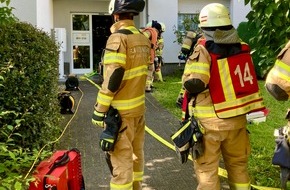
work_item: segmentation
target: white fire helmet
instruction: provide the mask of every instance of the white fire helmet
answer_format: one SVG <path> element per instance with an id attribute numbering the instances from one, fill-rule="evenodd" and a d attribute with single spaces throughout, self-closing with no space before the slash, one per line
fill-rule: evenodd
<path id="1" fill-rule="evenodd" d="M 201 10 L 201 11 L 199 15 L 199 20 L 200 22 L 199 27 L 216 27 L 232 25 L 229 12 L 227 8 L 223 5 L 219 3 L 211 3 L 207 5 Z"/>

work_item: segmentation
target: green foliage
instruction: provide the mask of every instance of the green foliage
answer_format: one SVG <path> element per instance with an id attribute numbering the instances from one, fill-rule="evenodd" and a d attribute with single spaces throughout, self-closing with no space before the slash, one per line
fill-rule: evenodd
<path id="1" fill-rule="evenodd" d="M 266 107 L 271 111 L 267 117 L 267 121 L 257 124 L 248 124 L 247 127 L 250 133 L 251 150 L 251 154 L 249 160 L 249 170 L 251 178 L 251 184 L 258 186 L 272 187 L 279 188 L 280 186 L 280 168 L 276 166 L 272 165 L 272 159 L 275 147 L 275 139 L 273 135 L 274 130 L 283 126 L 287 124 L 287 120 L 284 119 L 286 113 L 289 106 L 289 102 L 281 102 L 277 101 L 268 93 L 264 87 L 265 81 L 261 80 L 259 83 L 260 88 Z M 179 119 L 181 119 L 181 109 L 176 107 L 176 100 L 178 95 L 181 88 L 181 75 L 182 73 L 178 71 L 172 76 L 165 76 L 164 78 L 166 82 L 160 83 L 153 83 L 156 88 L 152 95 L 160 102 L 163 107 L 167 109 L 175 116 Z"/>
<path id="2" fill-rule="evenodd" d="M 256 44 L 256 48 L 254 48 L 253 54 L 258 56 L 260 60 L 258 64 L 261 69 L 260 77 L 264 78 L 267 73 L 269 69 L 274 63 L 277 55 L 281 49 L 283 47 L 290 37 L 290 13 L 289 15 L 290 7 L 290 2 L 287 0 L 262 0 L 264 1 L 256 0 L 249 0 L 245 1 L 245 5 L 246 4 L 250 3 L 253 10 L 248 13 L 247 17 L 252 28 L 257 28 L 259 33 L 251 39 L 252 44 Z"/>
<path id="3" fill-rule="evenodd" d="M 0 24 L 0 123 L 0 161 L 1 165 L 0 178 L 0 189 L 16 189 L 28 182 L 21 178 L 32 164 L 32 160 L 36 157 L 32 150 L 38 150 L 43 146 L 60 134 L 59 120 L 60 122 L 59 103 L 57 99 L 58 81 L 58 47 L 53 39 L 52 39 L 44 32 L 27 23 L 11 22 L 9 25 L 5 24 Z"/>
<path id="4" fill-rule="evenodd" d="M 7 24 L 11 22 L 14 22 L 16 19 L 16 17 L 14 16 L 12 12 L 13 8 L 9 7 L 10 1 L 11 0 L 0 0 L 0 4 L 5 4 L 5 6 L 1 6 L 0 9 L 0 24 Z"/>
<path id="5" fill-rule="evenodd" d="M 185 17 L 182 23 L 183 28 L 184 30 L 179 29 L 175 27 L 173 29 L 174 33 L 176 36 L 176 41 L 175 39 L 174 43 L 177 42 L 180 46 L 183 42 L 183 38 L 185 37 L 187 31 L 194 30 L 193 27 L 194 26 L 199 23 L 198 16 L 196 16 L 193 18 L 186 16 L 188 17 Z M 198 32 L 200 31 L 195 31 Z"/>
<path id="6" fill-rule="evenodd" d="M 252 28 L 254 27 L 248 24 L 250 23 L 246 22 L 241 22 L 238 27 L 237 30 L 239 35 L 242 40 L 242 41 L 246 42 L 250 46 L 252 50 L 258 48 L 257 44 L 253 43 L 253 41 L 249 39 L 251 39 L 256 36 L 258 35 L 258 29 L 256 28 Z M 263 74 L 265 68 L 261 67 L 260 67 L 259 63 L 260 61 L 260 57 L 256 54 L 258 53 L 252 53 L 252 56 L 256 71 L 258 77 L 262 78 Z"/>

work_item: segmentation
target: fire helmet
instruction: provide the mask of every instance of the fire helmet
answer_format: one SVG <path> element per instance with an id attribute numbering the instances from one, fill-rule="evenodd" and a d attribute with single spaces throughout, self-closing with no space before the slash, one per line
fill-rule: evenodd
<path id="1" fill-rule="evenodd" d="M 129 13 L 134 13 L 132 14 L 137 15 L 141 12 L 142 12 L 145 6 L 145 1 L 143 0 L 111 0 L 109 6 L 109 13 L 112 14 Z"/>
<path id="2" fill-rule="evenodd" d="M 229 12 L 227 8 L 223 5 L 219 3 L 211 3 L 207 5 L 201 10 L 201 11 L 199 15 L 199 20 L 200 22 L 199 27 L 216 27 L 232 25 Z"/>
<path id="3" fill-rule="evenodd" d="M 165 32 L 166 28 L 165 24 L 161 22 L 160 23 L 161 27 L 161 31 L 164 32 Z"/>
<path id="4" fill-rule="evenodd" d="M 162 32 L 162 28 L 161 24 L 157 21 L 156 20 L 152 20 L 152 22 L 147 23 L 146 27 L 151 27 L 157 29 L 160 34 Z"/>

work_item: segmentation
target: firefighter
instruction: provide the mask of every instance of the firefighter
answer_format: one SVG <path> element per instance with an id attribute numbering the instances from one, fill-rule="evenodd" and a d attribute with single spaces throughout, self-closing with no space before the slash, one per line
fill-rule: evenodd
<path id="1" fill-rule="evenodd" d="M 144 29 L 141 29 L 141 31 L 151 42 L 150 60 L 150 64 L 148 68 L 148 73 L 146 81 L 146 86 L 145 91 L 148 92 L 152 92 L 153 82 L 154 78 L 155 64 L 154 66 L 155 61 L 157 45 L 159 33 L 161 26 L 157 21 L 152 21 L 153 25 L 148 23 Z"/>
<path id="2" fill-rule="evenodd" d="M 202 36 L 203 35 L 196 33 L 198 32 L 192 31 L 187 31 L 182 43 L 181 50 L 178 56 L 179 61 L 184 60 L 186 61 L 187 59 L 191 54 L 194 48 L 197 43 L 197 42 Z M 182 87 L 179 92 L 178 96 L 176 100 L 176 105 L 181 108 L 184 96 L 185 89 Z"/>
<path id="3" fill-rule="evenodd" d="M 271 95 L 277 100 L 281 101 L 285 101 L 289 99 L 290 91 L 290 78 L 289 80 L 290 72 L 290 40 L 286 45 L 281 51 L 278 55 L 275 63 L 273 68 L 270 71 L 267 76 L 266 81 L 266 88 Z"/>
<path id="4" fill-rule="evenodd" d="M 165 32 L 166 28 L 165 24 L 161 22 L 159 22 L 161 26 L 161 30 L 159 32 L 157 44 L 156 54 L 155 61 L 155 75 L 154 79 L 157 81 L 163 82 L 162 71 L 161 73 L 161 68 L 164 64 L 163 57 L 162 58 L 164 46 L 164 39 L 162 35 Z"/>
<path id="5" fill-rule="evenodd" d="M 145 4 L 145 0 L 111 0 L 109 6 L 109 13 L 114 17 L 114 23 L 110 29 L 112 33 L 108 39 L 105 50 L 103 63 L 104 69 L 104 81 L 101 88 L 98 93 L 93 115 L 92 120 L 93 124 L 104 128 L 107 134 L 102 133 L 103 138 L 99 139 L 102 150 L 107 149 L 111 149 L 111 151 L 105 151 L 106 159 L 112 174 L 110 185 L 110 190 L 141 190 L 144 170 L 144 160 L 145 112 L 145 88 L 146 78 L 150 61 L 150 42 L 135 26 L 133 18 L 143 11 Z M 118 114 L 121 118 L 121 123 L 117 118 Z M 112 130 L 106 128 L 112 126 Z M 109 122 L 108 116 L 112 119 Z M 120 122 L 122 126 L 117 126 Z M 117 135 L 115 132 L 118 127 Z M 115 112 L 117 115 L 114 119 Z"/>
<path id="6" fill-rule="evenodd" d="M 156 52 L 158 48 L 158 41 L 162 32 L 162 28 L 161 24 L 157 21 L 156 20 L 152 20 L 152 22 L 147 23 L 147 24 L 144 30 L 142 30 L 143 34 L 148 37 L 151 41 L 151 48 L 152 46 L 151 53 L 151 60 L 150 65 L 148 68 L 148 72 L 146 84 L 146 92 L 152 92 L 153 83 L 154 79 L 154 75 L 156 68 L 156 62 L 157 64 L 156 57 Z"/>
<path id="7" fill-rule="evenodd" d="M 276 100 L 281 101 L 285 101 L 289 100 L 290 90 L 290 77 L 289 79 L 290 73 L 290 40 L 288 42 L 278 55 L 274 65 L 269 72 L 266 78 L 265 86 L 267 90 Z M 290 157 L 289 156 L 289 146 L 290 138 L 289 134 L 290 128 L 290 113 L 288 108 L 286 118 L 288 121 L 287 125 L 281 128 L 280 129 L 278 135 L 274 136 L 277 138 L 275 139 L 276 145 L 275 150 L 272 161 L 273 165 L 279 165 L 281 169 L 280 177 L 281 179 L 281 189 L 286 189 L 288 180 L 290 175 L 289 162 Z"/>
<path id="8" fill-rule="evenodd" d="M 197 157 L 194 161 L 194 168 L 198 182 L 198 190 L 204 189 L 217 190 L 221 190 L 218 172 L 220 158 L 222 155 L 228 175 L 228 181 L 231 189 L 240 190 L 246 190 L 250 189 L 250 179 L 247 167 L 248 159 L 250 152 L 250 145 L 248 133 L 246 127 L 247 124 L 246 115 L 249 111 L 254 111 L 264 109 L 263 100 L 260 95 L 254 67 L 251 59 L 250 50 L 248 45 L 240 41 L 237 31 L 232 25 L 230 18 L 228 9 L 223 5 L 218 3 L 211 3 L 202 8 L 199 17 L 200 27 L 205 38 L 199 42 L 192 53 L 187 60 L 182 78 L 182 83 L 191 98 L 188 105 L 192 111 L 190 114 L 196 118 L 205 131 L 202 140 L 204 149 L 203 154 Z"/>

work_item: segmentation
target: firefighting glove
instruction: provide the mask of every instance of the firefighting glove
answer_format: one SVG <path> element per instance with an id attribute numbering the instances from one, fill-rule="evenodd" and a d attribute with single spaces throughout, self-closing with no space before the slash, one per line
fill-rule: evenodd
<path id="1" fill-rule="evenodd" d="M 181 60 L 186 60 L 187 59 L 187 55 L 181 52 L 180 52 L 178 56 L 178 59 Z"/>
<path id="2" fill-rule="evenodd" d="M 193 131 L 192 141 L 193 145 L 191 149 L 192 158 L 194 159 L 194 160 L 199 158 L 200 157 L 204 154 L 204 147 L 203 138 L 204 130 L 203 128 L 193 116 L 191 119 L 191 127 L 193 127 Z"/>
<path id="3" fill-rule="evenodd" d="M 105 113 L 99 112 L 95 110 L 94 110 L 92 118 L 92 123 L 95 125 L 103 128 L 104 127 L 104 123 Z"/>
<path id="4" fill-rule="evenodd" d="M 189 153 L 190 152 L 190 148 L 192 144 L 193 127 L 192 129 L 191 126 L 191 121 L 189 120 L 184 120 L 186 121 L 181 122 L 181 126 L 175 134 L 171 135 L 171 138 L 174 144 L 177 155 L 179 159 L 182 164 L 187 162 Z"/>
<path id="5" fill-rule="evenodd" d="M 119 130 L 121 126 L 121 118 L 119 114 L 117 109 L 115 109 L 112 107 L 110 107 L 105 117 L 104 121 L 106 125 L 105 129 L 100 136 L 100 143 L 99 141 L 100 146 L 103 151 L 112 151 L 114 150 L 114 146 L 117 140 L 119 132 Z"/>

